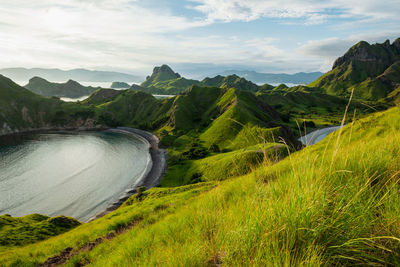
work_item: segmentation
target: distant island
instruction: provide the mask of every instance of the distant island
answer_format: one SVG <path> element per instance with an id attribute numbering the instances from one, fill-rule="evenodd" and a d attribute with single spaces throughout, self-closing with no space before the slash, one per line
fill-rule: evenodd
<path id="1" fill-rule="evenodd" d="M 114 82 L 111 84 L 111 88 L 116 89 L 123 89 L 130 88 L 130 85 L 128 83 L 122 82 Z"/>
<path id="2" fill-rule="evenodd" d="M 84 86 L 77 82 L 73 80 L 69 80 L 64 83 L 56 83 L 50 82 L 42 78 L 38 77 L 34 77 L 30 79 L 28 84 L 23 87 L 37 94 L 48 97 L 51 96 L 58 97 L 75 98 L 79 98 L 84 96 L 88 96 L 100 88 L 98 87 Z"/>

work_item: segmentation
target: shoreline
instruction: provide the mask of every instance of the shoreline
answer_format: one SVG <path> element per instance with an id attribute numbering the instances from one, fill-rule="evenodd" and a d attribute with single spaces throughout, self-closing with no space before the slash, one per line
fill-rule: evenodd
<path id="1" fill-rule="evenodd" d="M 101 217 L 117 209 L 130 197 L 135 194 L 138 187 L 145 186 L 147 190 L 158 185 L 160 182 L 167 169 L 167 150 L 159 148 L 159 138 L 150 132 L 138 129 L 126 127 L 121 127 L 113 128 L 101 126 L 99 127 L 59 127 L 31 129 L 26 129 L 5 134 L 0 133 L 0 137 L 5 138 L 18 135 L 29 134 L 52 133 L 64 133 L 93 132 L 109 131 L 133 136 L 145 143 L 148 144 L 148 149 L 151 161 L 147 164 L 152 166 L 151 167 L 147 166 L 139 182 L 122 192 L 118 200 L 112 203 L 104 210 L 96 214 L 84 222 L 86 223 Z"/>
<path id="2" fill-rule="evenodd" d="M 137 188 L 141 186 L 145 186 L 147 190 L 158 185 L 160 182 L 167 169 L 167 153 L 165 149 L 159 148 L 159 138 L 153 134 L 149 132 L 133 128 L 125 127 L 119 127 L 115 128 L 108 129 L 108 131 L 120 133 L 134 136 L 136 138 L 140 139 L 149 145 L 149 152 L 151 160 L 151 165 L 150 169 L 145 171 L 145 173 L 138 183 L 133 186 L 132 188 L 128 188 L 117 201 L 113 203 L 105 210 L 97 214 L 88 220 L 87 222 L 89 222 L 99 218 L 117 209 L 129 198 L 136 193 Z"/>

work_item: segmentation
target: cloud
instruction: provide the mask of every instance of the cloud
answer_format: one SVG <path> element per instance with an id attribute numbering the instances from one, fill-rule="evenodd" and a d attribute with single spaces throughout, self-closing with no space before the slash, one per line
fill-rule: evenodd
<path id="1" fill-rule="evenodd" d="M 166 63 L 170 64 L 187 63 L 207 64 L 211 63 L 227 66 L 248 66 L 257 70 L 280 71 L 305 71 L 328 67 L 333 59 L 340 55 L 352 44 L 364 38 L 360 36 L 346 37 L 345 33 L 352 26 L 345 25 L 343 21 L 333 24 L 329 32 L 330 36 L 344 36 L 311 41 L 304 43 L 307 39 L 317 39 L 319 33 L 287 35 L 275 28 L 278 21 L 288 27 L 298 27 L 295 23 L 301 22 L 306 25 L 314 25 L 314 29 L 333 18 L 344 19 L 355 26 L 353 16 L 360 16 L 357 26 L 363 28 L 365 32 L 372 32 L 369 27 L 373 21 L 385 18 L 385 30 L 389 27 L 389 19 L 399 12 L 399 4 L 392 0 L 383 4 L 372 0 L 365 0 L 362 5 L 356 4 L 355 0 L 283 0 L 279 1 L 243 0 L 191 0 L 174 4 L 157 0 L 146 1 L 132 0 L 67 0 L 63 1 L 45 0 L 38 1 L 24 0 L 3 1 L 0 5 L 0 50 L 2 54 L 0 61 L 0 67 L 18 67 L 99 68 L 112 67 L 147 74 L 154 65 Z M 234 21 L 252 21 L 266 17 L 275 19 L 265 24 L 253 24 L 219 23 Z M 392 33 L 397 31 L 398 21 L 390 19 Z M 300 49 L 295 49 L 297 41 L 304 44 Z M 386 38 L 384 33 L 378 41 Z"/>
<path id="2" fill-rule="evenodd" d="M 209 21 L 222 21 L 226 22 L 237 21 L 249 21 L 261 18 L 281 18 L 304 19 L 304 24 L 317 24 L 325 22 L 328 17 L 348 16 L 349 17 L 368 17 L 376 19 L 394 19 L 398 20 L 398 15 L 400 12 L 400 5 L 398 0 L 377 1 L 375 0 L 363 0 L 361 4 L 359 0 L 278 0 L 280 1 L 272 0 L 190 0 L 194 3 L 189 7 L 206 15 Z"/>
<path id="3" fill-rule="evenodd" d="M 380 43 L 387 39 L 393 40 L 399 37 L 397 32 L 382 32 L 378 33 L 361 34 L 353 35 L 346 38 L 338 38 L 336 37 L 317 40 L 310 40 L 305 44 L 296 49 L 297 54 L 313 58 L 320 58 L 322 62 L 321 69 L 325 71 L 330 69 L 335 59 L 341 56 L 352 46 L 361 40 L 363 40 L 372 43 Z"/>

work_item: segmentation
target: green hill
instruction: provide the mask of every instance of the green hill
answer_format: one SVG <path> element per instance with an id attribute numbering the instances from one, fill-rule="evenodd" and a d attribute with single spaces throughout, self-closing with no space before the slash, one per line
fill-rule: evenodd
<path id="1" fill-rule="evenodd" d="M 90 86 L 88 87 L 84 86 L 73 80 L 69 80 L 65 83 L 53 83 L 39 77 L 33 77 L 25 87 L 29 90 L 35 93 L 40 95 L 49 97 L 50 96 L 60 97 L 77 98 L 89 95 L 98 89 Z"/>
<path id="2" fill-rule="evenodd" d="M 114 82 L 111 84 L 111 88 L 116 89 L 121 89 L 121 88 L 123 89 L 130 88 L 130 85 L 128 83 L 122 82 Z"/>
<path id="3" fill-rule="evenodd" d="M 143 87 L 150 87 L 156 83 L 175 79 L 182 77 L 177 73 L 176 73 L 167 65 L 163 65 L 159 67 L 155 67 L 151 76 L 146 77 L 146 81 L 145 81 L 140 85 Z"/>
<path id="4" fill-rule="evenodd" d="M 400 52 L 400 37 L 391 44 L 388 40 L 382 44 L 375 44 L 371 45 L 363 41 L 355 45 L 343 56 L 336 60 L 331 71 L 327 73 L 314 82 L 309 86 L 323 88 L 327 93 L 337 95 L 349 95 L 353 89 L 355 97 L 366 100 L 374 101 L 386 98 L 389 94 L 399 86 L 398 78 L 400 74 L 399 70 Z"/>
<path id="5" fill-rule="evenodd" d="M 23 131 L 27 131 L 41 128 L 45 129 L 54 128 L 92 128 L 101 127 L 95 119 L 95 112 L 93 107 L 86 106 L 75 103 L 67 103 L 55 98 L 45 98 L 35 94 L 24 88 L 18 85 L 9 79 L 0 75 L 0 134 L 8 134 Z"/>
<path id="6" fill-rule="evenodd" d="M 140 85 L 132 85 L 130 89 L 134 91 L 143 91 L 152 94 L 166 94 L 175 95 L 184 92 L 193 85 L 197 85 L 203 87 L 210 87 L 233 88 L 255 92 L 259 90 L 259 86 L 247 80 L 236 75 L 231 75 L 224 77 L 219 75 L 213 78 L 206 78 L 201 81 L 191 79 L 187 79 L 174 72 L 168 65 L 162 65 L 162 66 L 154 68 L 152 75 L 147 77 L 146 81 Z"/>
<path id="7" fill-rule="evenodd" d="M 70 266 L 86 264 L 93 266 L 151 266 L 155 265 L 182 266 L 224 265 L 231 266 L 345 266 L 364 265 L 397 266 L 399 257 L 400 219 L 398 208 L 400 204 L 398 179 L 400 142 L 400 108 L 393 108 L 388 111 L 375 114 L 347 126 L 320 143 L 291 155 L 277 164 L 267 161 L 262 165 L 253 169 L 250 174 L 219 182 L 208 182 L 172 188 L 154 188 L 139 195 L 132 196 L 121 208 L 92 222 L 79 226 L 68 232 L 39 243 L 0 252 L 0 260 L 6 265 L 23 265 L 44 263 L 49 257 L 58 255 Z M 232 172 L 216 172 L 219 181 Z"/>

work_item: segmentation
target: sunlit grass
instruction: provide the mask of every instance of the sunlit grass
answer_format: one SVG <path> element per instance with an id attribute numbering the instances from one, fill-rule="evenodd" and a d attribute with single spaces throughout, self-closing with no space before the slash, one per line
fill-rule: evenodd
<path id="1" fill-rule="evenodd" d="M 148 191 L 149 200 L 142 201 L 132 199 L 127 206 L 99 220 L 80 227 L 68 233 L 41 243 L 11 252 L 13 260 L 31 261 L 29 252 L 37 260 L 41 261 L 48 255 L 70 244 L 78 244 L 86 234 L 86 241 L 91 240 L 96 236 L 93 232 L 104 234 L 111 229 L 109 221 L 114 217 L 122 222 L 132 220 L 139 214 L 147 218 L 129 231 L 99 245 L 91 251 L 82 252 L 69 261 L 70 266 L 83 262 L 96 266 L 198 266 L 222 264 L 226 266 L 327 266 L 346 265 L 395 266 L 400 264 L 400 160 L 400 108 L 393 108 L 386 112 L 375 114 L 345 127 L 343 131 L 332 134 L 320 143 L 297 152 L 276 164 L 267 160 L 248 175 L 220 182 L 211 190 L 202 194 L 197 194 L 211 188 L 211 184 L 200 185 L 189 190 L 179 193 L 180 187 L 173 189 L 153 189 Z M 167 206 L 171 203 L 172 207 L 164 210 L 160 205 Z M 0 259 L 8 259 L 3 253 Z M 179 194 L 190 194 L 185 197 Z"/>

